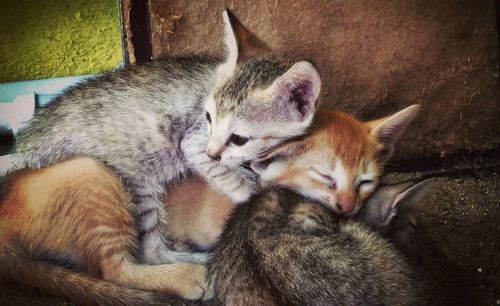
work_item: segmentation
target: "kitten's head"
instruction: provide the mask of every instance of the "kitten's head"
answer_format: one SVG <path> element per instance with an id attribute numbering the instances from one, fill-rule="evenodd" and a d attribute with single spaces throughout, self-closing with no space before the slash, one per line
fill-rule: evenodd
<path id="1" fill-rule="evenodd" d="M 422 197 L 426 195 L 434 184 L 434 179 L 431 178 L 417 183 L 412 182 L 383 186 L 377 189 L 375 193 L 368 198 L 359 212 L 355 217 L 355 219 L 364 223 L 371 227 L 372 229 L 386 235 L 390 229 L 393 219 L 401 209 L 408 208 Z"/>
<path id="2" fill-rule="evenodd" d="M 316 70 L 309 62 L 301 61 L 293 64 L 281 59 L 267 55 L 267 47 L 246 30 L 227 10 L 224 15 L 226 35 L 225 42 L 228 52 L 227 58 L 217 69 L 215 85 L 205 104 L 205 116 L 210 125 L 209 141 L 206 150 L 208 155 L 226 165 L 235 167 L 258 157 L 263 151 L 276 146 L 288 139 L 304 133 L 310 124 L 316 109 L 320 88 L 320 79 Z"/>
<path id="3" fill-rule="evenodd" d="M 431 178 L 420 182 L 416 184 L 412 182 L 393 185 L 383 186 L 377 189 L 365 202 L 363 206 L 354 219 L 367 225 L 375 231 L 386 236 L 406 257 L 420 263 L 422 259 L 418 246 L 418 241 L 416 233 L 416 221 L 410 212 L 405 210 L 414 205 L 419 199 L 428 194 L 434 184 L 434 179 Z"/>
<path id="4" fill-rule="evenodd" d="M 419 111 L 420 106 L 413 105 L 391 116 L 377 120 L 363 123 L 344 113 L 323 109 L 319 110 L 310 129 L 310 133 L 302 140 L 294 141 L 284 145 L 261 159 L 253 161 L 250 167 L 259 174 L 262 185 L 284 185 L 296 190 L 302 194 L 321 202 L 337 212 L 349 216 L 355 215 L 361 207 L 362 201 L 368 197 L 375 189 L 381 173 L 383 164 L 392 155 L 394 143 Z"/>

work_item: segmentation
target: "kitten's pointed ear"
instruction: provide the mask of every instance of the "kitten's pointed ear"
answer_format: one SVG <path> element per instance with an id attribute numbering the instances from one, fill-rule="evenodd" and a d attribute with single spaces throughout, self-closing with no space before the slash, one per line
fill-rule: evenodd
<path id="1" fill-rule="evenodd" d="M 321 80 L 317 71 L 311 63 L 304 61 L 300 61 L 295 64 L 286 72 L 275 81 L 268 90 L 268 94 L 270 94 L 273 102 L 277 104 L 281 116 L 286 118 L 291 121 L 298 122 L 302 122 L 309 124 L 313 116 L 318 105 L 317 101 L 318 99 L 321 87 Z"/>
<path id="2" fill-rule="evenodd" d="M 384 196 L 385 200 L 380 209 L 380 218 L 386 226 L 388 225 L 399 210 L 410 207 L 429 192 L 434 184 L 435 180 L 431 178 L 412 185 L 408 183 L 398 184 L 399 185 L 388 186 L 388 189 L 380 191 L 386 193 Z"/>
<path id="3" fill-rule="evenodd" d="M 394 216 L 396 215 L 398 210 L 409 207 L 418 200 L 427 194 L 431 189 L 434 183 L 434 179 L 431 178 L 420 182 L 416 184 L 408 183 L 399 184 L 380 187 L 369 199 L 367 199 L 362 208 L 356 217 L 359 220 L 365 223 L 375 229 L 383 232 L 389 225 Z"/>
<path id="4" fill-rule="evenodd" d="M 417 201 L 431 191 L 436 181 L 432 178 L 429 178 L 411 186 L 396 194 L 394 197 L 391 205 L 393 209 L 398 209 L 410 207 L 413 203 Z"/>
<path id="5" fill-rule="evenodd" d="M 269 48 L 253 34 L 245 28 L 237 18 L 227 9 L 223 12 L 224 30 L 224 43 L 228 53 L 226 62 L 227 68 L 234 68 L 237 62 L 243 61 L 253 56 L 269 51 Z"/>
<path id="6" fill-rule="evenodd" d="M 370 135 L 379 141 L 383 147 L 382 148 L 380 154 L 380 158 L 382 162 L 386 161 L 392 156 L 394 144 L 399 137 L 406 129 L 420 111 L 421 105 L 415 104 L 404 109 L 388 117 L 364 123 L 364 124 L 370 131 Z"/>

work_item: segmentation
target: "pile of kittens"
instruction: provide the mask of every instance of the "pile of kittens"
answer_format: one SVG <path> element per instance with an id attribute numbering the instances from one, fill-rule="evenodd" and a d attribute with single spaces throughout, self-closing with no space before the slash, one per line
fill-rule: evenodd
<path id="1" fill-rule="evenodd" d="M 387 117 L 363 123 L 344 113 L 319 107 L 320 78 L 314 66 L 304 60 L 296 62 L 276 56 L 229 12 L 224 11 L 226 57 L 222 58 L 203 55 L 166 58 L 104 74 L 70 89 L 47 107 L 39 110 L 25 128 L 19 131 L 13 153 L 0 161 L 9 172 L 3 179 L 0 197 L 0 278 L 47 295 L 57 296 L 81 305 L 161 305 L 169 295 L 192 300 L 211 300 L 224 305 L 409 305 L 424 303 L 419 278 L 402 253 L 411 253 L 412 242 L 406 238 L 412 230 L 409 219 L 397 213 L 401 206 L 408 205 L 429 186 L 429 182 L 377 187 L 384 162 L 392 156 L 394 143 L 419 112 L 420 106 L 414 105 Z"/>

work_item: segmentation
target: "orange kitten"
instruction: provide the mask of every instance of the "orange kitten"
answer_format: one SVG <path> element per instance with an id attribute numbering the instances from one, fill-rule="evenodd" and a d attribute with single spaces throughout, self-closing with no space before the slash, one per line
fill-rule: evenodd
<path id="1" fill-rule="evenodd" d="M 157 302 L 159 295 L 116 287 L 113 283 L 130 288 L 157 291 L 181 296 L 187 299 L 198 299 L 211 296 L 205 284 L 205 268 L 202 264 L 176 263 L 154 266 L 137 264 L 131 252 L 136 249 L 137 235 L 129 209 L 130 199 L 120 179 L 100 162 L 85 157 L 62 162 L 48 168 L 37 170 L 23 170 L 10 174 L 3 183 L 0 210 L 0 276 L 11 281 L 19 281 L 46 293 L 63 296 L 77 303 L 90 304 L 140 304 Z M 38 261 L 62 261 L 82 270 L 86 274 L 72 273 L 59 267 Z"/>

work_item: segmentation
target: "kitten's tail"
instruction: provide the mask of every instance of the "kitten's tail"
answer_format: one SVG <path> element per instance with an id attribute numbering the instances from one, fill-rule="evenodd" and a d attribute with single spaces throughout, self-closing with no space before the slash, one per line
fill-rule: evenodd
<path id="1" fill-rule="evenodd" d="M 31 260 L 6 248 L 2 248 L 0 255 L 0 281 L 10 282 L 18 284 L 35 291 L 40 294 L 60 297 L 78 305 L 152 305 L 165 304 L 169 299 L 163 294 L 126 288 L 103 280 L 98 279 L 47 263 Z"/>

